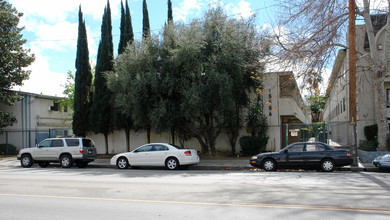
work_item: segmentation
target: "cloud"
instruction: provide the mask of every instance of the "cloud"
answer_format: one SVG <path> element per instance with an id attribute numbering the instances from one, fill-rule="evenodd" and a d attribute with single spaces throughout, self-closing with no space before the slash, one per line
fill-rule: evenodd
<path id="1" fill-rule="evenodd" d="M 63 1 L 41 0 L 28 1 L 22 0 L 12 0 L 11 3 L 18 11 L 24 13 L 24 15 L 22 18 L 25 22 L 29 24 L 29 27 L 33 27 L 36 22 L 29 22 L 31 19 L 35 21 L 35 18 L 43 18 L 45 23 L 49 23 L 53 24 L 65 20 L 69 13 L 70 12 L 75 11 L 75 8 L 78 9 L 78 5 L 77 1 Z"/>
<path id="2" fill-rule="evenodd" d="M 237 16 L 235 17 L 242 18 L 248 18 L 254 15 L 254 11 L 253 11 L 250 6 L 252 4 L 246 1 L 243 0 L 239 2 L 237 6 L 233 8 L 233 13 Z"/>
<path id="3" fill-rule="evenodd" d="M 182 21 L 185 21 L 190 13 L 196 13 L 200 12 L 202 7 L 204 4 L 199 0 L 184 0 L 184 1 L 180 3 L 180 7 L 174 7 L 173 10 L 174 15 L 175 19 Z"/>
<path id="4" fill-rule="evenodd" d="M 30 41 L 33 45 L 42 49 L 54 49 L 59 51 L 70 48 L 76 48 L 78 32 L 78 23 L 71 23 L 67 21 L 63 21 L 53 25 L 46 24 L 42 24 L 36 27 L 35 34 L 39 40 L 34 41 Z"/>
<path id="5" fill-rule="evenodd" d="M 78 14 L 79 6 L 81 5 L 84 17 L 87 27 L 88 41 L 91 62 L 94 63 L 97 51 L 97 45 L 98 39 L 94 38 L 100 35 L 100 24 L 97 29 L 95 23 L 100 23 L 108 0 L 68 0 L 64 1 L 42 0 L 27 1 L 25 0 L 10 0 L 10 3 L 20 12 L 24 13 L 20 21 L 19 26 L 24 26 L 25 30 L 23 34 L 27 36 L 28 42 L 24 47 L 29 47 L 36 58 L 34 62 L 28 67 L 32 72 L 29 79 L 24 81 L 24 85 L 16 87 L 13 89 L 24 91 L 49 95 L 63 96 L 63 86 L 66 82 L 66 70 L 61 73 L 51 71 L 56 63 L 48 60 L 63 59 L 68 59 L 61 54 L 69 54 L 69 50 L 74 52 L 76 56 L 77 39 L 78 35 Z M 110 0 L 110 4 L 112 19 L 120 16 L 120 0 Z M 75 58 L 70 59 L 72 65 Z M 87 26 L 93 24 L 94 26 Z"/>
<path id="6" fill-rule="evenodd" d="M 389 5 L 389 4 L 388 0 L 371 0 L 370 2 L 369 0 L 370 8 L 373 11 L 381 12 L 386 11 L 387 13 Z M 362 8 L 363 10 L 364 5 L 363 0 L 356 0 L 356 4 L 358 8 Z"/>
<path id="7" fill-rule="evenodd" d="M 38 47 L 32 47 L 31 50 L 36 56 L 35 62 L 26 69 L 32 70 L 31 74 L 29 79 L 24 81 L 22 86 L 18 86 L 13 88 L 13 90 L 17 90 L 30 92 L 34 93 L 41 94 L 56 96 L 63 96 L 64 86 L 66 81 L 67 75 L 63 73 L 59 73 L 51 72 L 49 68 L 48 58 L 41 55 Z"/>
<path id="8" fill-rule="evenodd" d="M 80 3 L 84 15 L 90 15 L 96 20 L 101 20 L 103 15 L 104 9 L 105 8 L 107 4 L 107 0 L 81 0 L 77 1 L 79 2 L 77 6 L 77 11 Z M 111 16 L 114 17 L 120 16 L 120 4 L 121 0 L 110 0 L 109 3 L 110 1 Z"/>

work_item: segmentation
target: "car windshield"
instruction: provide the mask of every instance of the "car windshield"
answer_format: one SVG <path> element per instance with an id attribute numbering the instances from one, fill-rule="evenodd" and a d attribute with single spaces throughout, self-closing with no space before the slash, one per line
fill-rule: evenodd
<path id="1" fill-rule="evenodd" d="M 183 147 L 171 144 L 170 145 L 178 149 L 186 149 Z"/>

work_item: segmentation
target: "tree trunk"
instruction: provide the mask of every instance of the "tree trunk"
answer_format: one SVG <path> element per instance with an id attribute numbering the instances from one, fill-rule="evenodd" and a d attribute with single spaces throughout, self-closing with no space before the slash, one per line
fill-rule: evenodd
<path id="1" fill-rule="evenodd" d="M 208 156 L 209 154 L 208 148 L 208 144 L 203 140 L 201 136 L 197 135 L 195 135 L 195 137 L 199 142 L 201 146 L 202 151 L 201 154 L 205 156 Z"/>
<path id="2" fill-rule="evenodd" d="M 125 129 L 126 141 L 126 151 L 129 152 L 130 152 L 130 129 Z"/>
<path id="3" fill-rule="evenodd" d="M 172 144 L 175 144 L 175 128 L 173 125 L 171 128 L 171 132 Z"/>
<path id="4" fill-rule="evenodd" d="M 236 148 L 235 147 L 237 140 L 238 136 L 238 132 L 234 132 L 230 134 L 228 134 L 229 140 L 231 147 L 231 155 L 234 156 L 235 156 L 236 152 Z"/>
<path id="5" fill-rule="evenodd" d="M 151 129 L 149 126 L 147 129 L 147 139 L 148 143 L 151 143 Z"/>
<path id="6" fill-rule="evenodd" d="M 389 58 L 388 53 L 384 53 L 384 55 L 380 57 L 377 48 L 377 41 L 375 38 L 373 26 L 370 15 L 369 2 L 368 0 L 363 0 L 364 6 L 363 16 L 364 16 L 366 30 L 369 41 L 370 51 L 370 57 L 373 68 L 372 69 L 373 76 L 374 82 L 374 93 L 376 117 L 376 122 L 378 126 L 378 136 L 377 138 L 379 146 L 379 150 L 386 150 L 386 136 L 389 131 L 387 121 L 385 99 L 384 79 L 386 75 L 387 71 L 385 71 Z M 390 19 L 387 19 L 386 40 L 386 51 L 390 51 L 390 35 L 389 31 L 390 23 Z"/>
<path id="7" fill-rule="evenodd" d="M 378 127 L 378 138 L 377 136 L 378 144 L 378 148 L 381 152 L 386 150 L 386 136 L 388 132 L 388 126 L 387 122 L 386 109 L 385 92 L 383 80 L 383 75 L 386 74 L 385 72 L 377 71 L 375 75 L 374 89 L 374 93 L 376 110 L 376 120 Z"/>
<path id="8" fill-rule="evenodd" d="M 235 149 L 236 144 L 239 134 L 239 130 L 241 127 L 240 109 L 238 105 L 236 104 L 235 112 L 234 113 L 234 117 L 230 120 L 232 120 L 231 124 L 229 125 L 229 129 L 227 133 L 228 134 L 229 142 L 231 146 L 231 155 L 234 156 L 236 155 L 236 147 Z"/>
<path id="9" fill-rule="evenodd" d="M 108 155 L 109 154 L 108 141 L 108 134 L 104 134 L 105 142 L 105 154 Z"/>

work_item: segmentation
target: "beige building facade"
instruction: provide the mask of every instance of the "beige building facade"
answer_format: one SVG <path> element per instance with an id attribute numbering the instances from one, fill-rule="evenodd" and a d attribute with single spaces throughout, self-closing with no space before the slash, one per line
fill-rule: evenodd
<path id="1" fill-rule="evenodd" d="M 64 136 L 69 136 L 73 135 L 71 128 L 72 110 L 62 109 L 57 101 L 63 98 L 59 97 L 23 92 L 17 92 L 21 96 L 21 100 L 16 102 L 13 106 L 0 105 L 1 108 L 8 112 L 12 112 L 15 117 L 16 117 L 17 121 L 14 125 L 2 129 L 3 133 L 0 136 L 0 144 L 8 143 L 13 145 L 18 149 L 35 146 L 38 143 L 45 138 L 49 137 Z"/>
<path id="2" fill-rule="evenodd" d="M 288 144 L 293 142 L 302 141 L 298 138 L 300 130 L 293 126 L 288 127 L 288 125 L 303 124 L 311 124 L 311 115 L 304 103 L 301 94 L 294 76 L 292 72 L 272 72 L 264 74 L 263 88 L 264 96 L 263 100 L 264 104 L 264 113 L 268 116 L 269 132 L 268 131 L 269 139 L 266 150 L 271 151 L 277 151 L 284 147 Z"/>
<path id="3" fill-rule="evenodd" d="M 353 127 L 350 123 L 351 120 L 349 110 L 349 58 L 347 49 L 343 49 L 339 51 L 334 64 L 326 93 L 327 99 L 324 115 L 324 121 L 328 123 L 330 141 L 338 145 L 345 146 L 349 146 L 354 144 Z M 357 145 L 359 146 L 362 141 L 366 140 L 364 133 L 364 127 L 370 125 L 376 124 L 376 118 L 374 90 L 374 83 L 372 74 L 367 68 L 370 64 L 367 59 L 370 52 L 368 46 L 368 41 L 366 35 L 365 29 L 363 25 L 358 25 L 356 28 L 357 63 L 356 86 L 356 107 L 357 114 L 356 118 L 357 136 Z M 387 22 L 381 23 L 381 18 L 372 17 L 376 32 L 375 38 L 377 42 L 379 55 L 382 56 L 390 51 L 385 51 L 385 28 L 383 25 Z M 387 110 L 387 118 L 390 119 L 390 76 L 385 76 L 384 87 L 386 92 Z"/>

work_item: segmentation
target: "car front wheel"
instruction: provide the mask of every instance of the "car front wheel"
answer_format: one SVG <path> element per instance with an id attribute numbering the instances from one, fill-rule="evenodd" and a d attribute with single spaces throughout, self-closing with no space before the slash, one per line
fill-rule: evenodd
<path id="1" fill-rule="evenodd" d="M 330 172 L 334 171 L 336 167 L 335 164 L 334 160 L 330 159 L 324 159 L 323 161 L 322 159 L 321 166 L 321 170 L 325 172 Z"/>
<path id="2" fill-rule="evenodd" d="M 172 158 L 168 158 L 165 163 L 167 169 L 168 168 L 170 170 L 174 170 L 178 169 L 180 165 L 179 164 L 178 160 L 176 158 L 170 157 Z"/>
<path id="3" fill-rule="evenodd" d="M 21 158 L 21 163 L 22 167 L 28 168 L 32 166 L 33 162 L 33 161 L 30 155 L 23 155 Z"/>
<path id="4" fill-rule="evenodd" d="M 72 163 L 72 158 L 71 156 L 66 154 L 66 155 L 61 156 L 60 161 L 61 167 L 65 168 L 69 168 L 71 167 L 73 162 Z"/>
<path id="5" fill-rule="evenodd" d="M 275 171 L 276 169 L 276 162 L 274 160 L 270 159 L 265 159 L 262 165 L 263 169 L 266 171 Z"/>
<path id="6" fill-rule="evenodd" d="M 128 168 L 129 164 L 127 158 L 123 157 L 121 157 L 117 160 L 117 164 L 116 162 L 118 168 L 120 169 L 124 169 Z"/>

